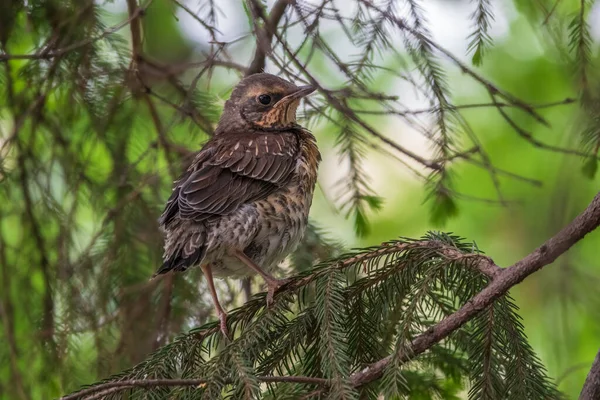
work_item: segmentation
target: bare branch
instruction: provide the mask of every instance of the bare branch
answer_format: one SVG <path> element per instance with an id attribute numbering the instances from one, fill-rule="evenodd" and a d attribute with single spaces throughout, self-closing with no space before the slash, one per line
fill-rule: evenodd
<path id="1" fill-rule="evenodd" d="M 91 387 L 70 395 L 62 397 L 60 400 L 70 400 L 81 399 L 85 397 L 110 390 L 110 393 L 133 388 L 174 387 L 172 386 L 185 387 L 194 386 L 200 388 L 210 381 L 207 379 L 146 379 L 142 380 L 130 380 L 109 382 Z M 258 376 L 257 380 L 266 383 L 296 383 L 312 385 L 328 385 L 329 381 L 327 379 L 303 376 Z M 111 390 L 116 388 L 120 390 Z"/>
<path id="2" fill-rule="evenodd" d="M 137 18 L 140 9 L 137 4 L 137 0 L 127 0 L 128 11 L 129 15 L 132 45 L 133 59 L 135 59 L 142 54 L 142 49 L 141 28 L 139 19 Z"/>
<path id="3" fill-rule="evenodd" d="M 255 19 L 263 18 L 264 22 L 264 26 L 260 29 L 257 24 L 258 21 L 254 21 L 255 25 L 257 42 L 254 56 L 252 61 L 246 72 L 246 76 L 263 71 L 265 67 L 266 57 L 270 50 L 272 38 L 277 29 L 279 22 L 283 16 L 288 5 L 293 2 L 290 0 L 278 0 L 272 7 L 269 17 L 265 17 L 263 7 L 255 0 L 250 0 L 248 3 Z"/>
<path id="4" fill-rule="evenodd" d="M 175 4 L 181 8 L 187 13 L 208 31 L 213 41 L 216 41 L 216 33 L 221 33 L 216 27 L 212 26 L 207 23 L 189 8 L 184 4 L 180 1 L 176 0 L 172 0 Z"/>
<path id="5" fill-rule="evenodd" d="M 400 116 L 413 115 L 438 112 L 441 108 L 437 107 L 431 107 L 429 108 L 402 111 L 386 110 L 357 110 L 357 114 L 391 115 L 396 115 Z M 445 109 L 450 110 L 472 109 L 493 107 L 500 108 L 498 107 L 507 108 L 515 108 L 514 104 L 498 102 L 494 102 L 490 103 L 479 103 L 456 105 L 450 105 Z M 538 109 L 547 108 L 570 104 L 576 103 L 577 100 L 570 98 L 566 98 L 559 101 L 546 103 L 535 105 L 531 105 L 532 108 Z"/>
<path id="6" fill-rule="evenodd" d="M 116 25 L 103 31 L 100 35 L 94 36 L 82 41 L 48 53 L 43 52 L 31 54 L 0 54 L 0 62 L 4 62 L 9 60 L 26 59 L 32 60 L 49 59 L 63 55 L 67 53 L 89 45 L 108 36 L 113 34 L 128 25 L 133 21 L 143 15 L 152 2 L 154 0 L 150 0 L 143 6 L 137 7 L 131 15 L 127 19 Z"/>
<path id="7" fill-rule="evenodd" d="M 600 349 L 597 354 L 590 370 L 588 374 L 580 395 L 579 400 L 596 400 L 600 398 Z"/>
<path id="8" fill-rule="evenodd" d="M 529 142 L 534 146 L 538 148 L 550 151 L 559 153 L 575 155 L 583 157 L 590 157 L 600 159 L 600 157 L 596 154 L 583 152 L 575 149 L 570 149 L 546 144 L 534 138 L 532 134 L 524 129 L 515 122 L 502 108 L 498 107 L 498 111 L 505 120 L 513 129 L 517 134 Z"/>

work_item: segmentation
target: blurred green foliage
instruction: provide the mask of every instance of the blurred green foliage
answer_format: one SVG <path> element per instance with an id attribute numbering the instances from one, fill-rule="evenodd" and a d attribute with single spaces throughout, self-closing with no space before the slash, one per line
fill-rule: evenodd
<path id="1" fill-rule="evenodd" d="M 177 2 L 154 0 L 143 15 L 144 53 L 153 62 L 173 66 L 175 73 L 165 74 L 145 64 L 137 71 L 152 97 L 125 75 L 131 61 L 128 26 L 77 52 L 66 52 L 59 61 L 16 59 L 0 62 L 0 300 L 0 399 L 51 399 L 141 362 L 146 356 L 184 331 L 213 319 L 211 304 L 199 271 L 147 282 L 160 262 L 162 240 L 155 221 L 178 173 L 215 124 L 229 89 L 240 78 L 236 70 L 218 71 L 197 81 L 197 90 L 181 91 L 171 78 L 191 85 L 202 64 L 178 71 L 179 66 L 205 59 L 210 43 L 195 43 L 185 36 Z M 325 118 L 310 121 L 324 156 L 312 217 L 329 237 L 344 242 L 346 247 L 374 245 L 398 237 L 417 237 L 445 222 L 443 228 L 471 239 L 500 265 L 509 266 L 555 233 L 585 207 L 598 189 L 597 162 L 593 160 L 540 148 L 521 138 L 493 106 L 459 110 L 497 170 L 496 174 L 460 158 L 447 162 L 452 191 L 431 197 L 431 188 L 395 159 L 367 145 L 360 150 L 366 190 L 347 221 L 333 185 L 340 177 L 340 147 L 347 149 L 335 124 Z M 600 263 L 597 256 L 600 234 L 595 231 L 566 255 L 513 290 L 531 344 L 563 393 L 576 399 L 600 342 Z M 560 1 L 555 11 L 552 1 L 516 0 L 506 6 L 507 31 L 473 55 L 461 54 L 460 58 L 479 65 L 477 72 L 528 104 L 543 104 L 581 98 L 586 95 L 568 45 L 569 23 L 578 13 L 580 1 Z M 64 40 L 56 49 L 78 44 L 128 18 L 123 1 L 89 6 L 53 1 L 0 4 L 0 54 L 32 54 L 55 40 Z M 581 149 L 592 107 L 566 101 L 560 106 L 535 109 L 550 123 L 544 126 L 519 109 L 507 107 L 506 114 L 539 141 L 562 148 Z M 490 94 L 447 60 L 441 58 L 453 104 L 490 103 Z M 397 76 L 413 69 L 390 54 L 371 56 L 392 71 L 376 71 L 369 82 L 373 90 L 401 97 L 414 97 Z M 394 116 L 366 115 L 364 120 L 425 155 L 432 153 L 406 124 Z M 336 252 L 337 247 L 324 248 L 313 230 L 306 243 L 294 257 L 291 268 L 301 269 Z M 315 55 L 308 66 L 325 86 L 343 87 L 346 78 L 323 56 Z M 255 40 L 250 35 L 231 51 L 233 62 L 247 66 Z M 239 282 L 223 282 L 220 287 L 229 308 L 243 303 Z M 251 32 L 251 19 L 239 12 L 240 21 L 217 20 L 234 31 L 230 40 L 241 31 Z M 459 129 L 455 140 L 466 148 L 472 144 L 469 133 Z M 189 7 L 205 18 L 208 2 L 188 2 Z M 437 2 L 435 7 L 466 7 L 464 2 Z M 589 65 L 597 58 L 597 42 L 590 43 Z M 343 36 L 339 31 L 324 32 L 333 41 Z M 363 105 L 369 102 L 351 98 L 350 104 Z M 308 58 L 311 48 L 303 48 L 299 55 Z M 154 108 L 146 106 L 146 96 L 153 100 Z"/>

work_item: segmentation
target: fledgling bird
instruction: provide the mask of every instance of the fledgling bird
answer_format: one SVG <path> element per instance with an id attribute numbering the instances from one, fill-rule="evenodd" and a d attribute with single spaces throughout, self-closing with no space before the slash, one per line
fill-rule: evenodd
<path id="1" fill-rule="evenodd" d="M 315 90 L 312 86 L 297 86 L 273 75 L 261 73 L 246 77 L 235 88 L 225 105 L 223 113 L 213 136 L 196 155 L 190 166 L 177 181 L 159 222 L 166 235 L 162 266 L 154 276 L 171 271 L 184 271 L 191 267 L 200 266 L 206 278 L 219 320 L 222 333 L 227 337 L 226 313 L 219 302 L 212 277 L 242 277 L 258 273 L 263 277 L 268 286 L 267 304 L 271 304 L 275 291 L 287 281 L 273 277 L 269 272 L 296 248 L 305 231 L 317 176 L 317 169 L 321 158 L 314 135 L 296 123 L 296 111 L 301 99 Z"/>

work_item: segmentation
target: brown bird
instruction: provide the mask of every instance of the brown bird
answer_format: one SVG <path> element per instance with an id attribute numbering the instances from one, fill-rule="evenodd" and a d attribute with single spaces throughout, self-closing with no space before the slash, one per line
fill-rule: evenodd
<path id="1" fill-rule="evenodd" d="M 270 271 L 296 248 L 305 231 L 317 176 L 317 168 L 321 159 L 314 135 L 296 123 L 296 110 L 301 99 L 315 90 L 312 86 L 298 86 L 270 74 L 262 73 L 244 78 L 235 88 L 225 106 L 214 135 L 197 154 L 189 167 L 176 183 L 159 222 L 166 235 L 162 266 L 154 276 L 173 270 L 182 271 L 194 266 L 200 266 L 206 278 L 223 334 L 227 337 L 226 313 L 219 302 L 212 277 L 242 277 L 259 273 L 268 285 L 267 304 L 271 303 L 276 290 L 287 281 L 271 276 Z"/>

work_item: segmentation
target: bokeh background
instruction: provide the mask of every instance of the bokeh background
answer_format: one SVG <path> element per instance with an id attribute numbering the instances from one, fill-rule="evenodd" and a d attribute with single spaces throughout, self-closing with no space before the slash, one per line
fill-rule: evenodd
<path id="1" fill-rule="evenodd" d="M 96 99 L 73 96 L 58 70 L 57 89 L 45 102 L 45 113 L 36 121 L 28 116 L 21 122 L 19 111 L 32 109 L 46 65 L 13 60 L 2 65 L 0 110 L 0 186 L 1 270 L 0 399 L 52 398 L 130 366 L 178 334 L 213 318 L 210 300 L 199 272 L 147 282 L 160 262 L 162 244 L 156 221 L 173 181 L 185 163 L 187 150 L 196 151 L 207 137 L 191 120 L 159 100 L 153 112 L 140 97 L 128 96 L 113 109 L 101 92 Z M 355 221 L 340 209 L 340 180 L 350 173 L 349 161 L 340 155 L 336 128 L 323 119 L 309 123 L 324 154 L 311 219 L 329 240 L 341 243 L 347 248 L 373 245 L 398 237 L 419 237 L 429 230 L 451 231 L 473 241 L 500 265 L 509 266 L 559 230 L 585 207 L 598 189 L 598 179 L 583 172 L 585 161 L 581 157 L 540 149 L 518 135 L 494 107 L 473 107 L 461 111 L 499 172 L 500 194 L 487 169 L 457 158 L 450 165 L 458 214 L 442 223 L 433 217 L 426 184 L 420 175 L 429 172 L 407 159 L 407 166 L 373 148 L 365 149 L 362 164 L 372 191 L 385 200 L 379 211 L 366 210 L 370 228 L 364 236 L 356 236 Z M 467 48 L 474 2 L 458 0 L 430 0 L 422 4 L 433 39 L 498 86 L 530 104 L 562 103 L 537 110 L 550 124 L 546 127 L 520 111 L 510 111 L 515 121 L 544 143 L 564 148 L 581 148 L 581 112 L 574 100 L 579 90 L 572 65 L 548 25 L 576 11 L 580 2 L 562 0 L 548 22 L 540 22 L 540 5 L 549 11 L 555 2 L 521 0 L 492 2 L 495 17 L 490 32 L 493 41 L 480 66 L 473 66 Z M 600 233 L 594 232 L 555 263 L 523 282 L 511 292 L 519 304 L 527 336 L 561 390 L 576 399 L 600 343 Z M 178 2 L 203 19 L 210 18 L 210 2 L 154 0 L 143 17 L 144 53 L 177 71 L 177 79 L 189 86 L 203 65 L 179 71 L 179 65 L 203 61 L 213 38 Z M 253 55 L 254 38 L 245 36 L 252 28 L 242 1 L 218 1 L 218 41 L 234 43 L 227 47 L 233 63 L 248 65 Z M 374 72 L 370 88 L 397 97 L 409 109 L 428 108 L 428 100 L 399 75 L 412 69 L 383 53 L 374 59 L 393 72 Z M 190 101 L 202 118 L 215 122 L 225 99 L 241 75 L 234 70 L 219 69 L 197 81 L 199 94 Z M 369 115 L 364 118 L 387 136 L 428 159 L 435 154 L 430 142 L 404 120 L 391 115 Z M 488 92 L 443 57 L 439 60 L 447 76 L 453 104 L 490 104 Z M 28 54 L 37 49 L 40 32 L 27 19 L 43 18 L 32 11 L 15 19 L 5 53 Z M 126 1 L 97 2 L 91 11 L 75 6 L 63 11 L 66 22 L 75 14 L 85 19 L 89 11 L 109 28 L 128 18 Z M 342 88 L 344 75 L 317 54 L 307 66 L 326 88 Z M 356 56 L 357 48 L 347 40 L 334 21 L 325 21 L 319 31 L 345 57 Z M 239 281 L 219 283 L 229 308 L 243 303 L 248 290 L 259 290 L 260 281 L 244 288 Z M 98 50 L 110 62 L 109 54 L 128 51 L 131 31 L 125 27 L 109 37 L 116 42 Z M 166 88 L 165 75 L 142 71 L 156 93 L 175 103 L 178 91 Z M 600 39 L 600 4 L 588 5 L 592 40 Z M 296 26 L 287 32 L 290 43 L 301 43 L 303 30 Z M 7 94 L 11 91 L 26 93 L 17 105 Z M 157 137 L 155 116 L 159 117 L 166 140 Z M 119 82 L 123 77 L 115 73 L 101 78 Z M 266 71 L 278 74 L 278 68 L 268 61 Z M 22 122 L 19 139 L 10 136 Z M 456 141 L 468 143 L 468 137 L 456 137 Z M 422 123 L 433 123 L 425 113 Z"/>

